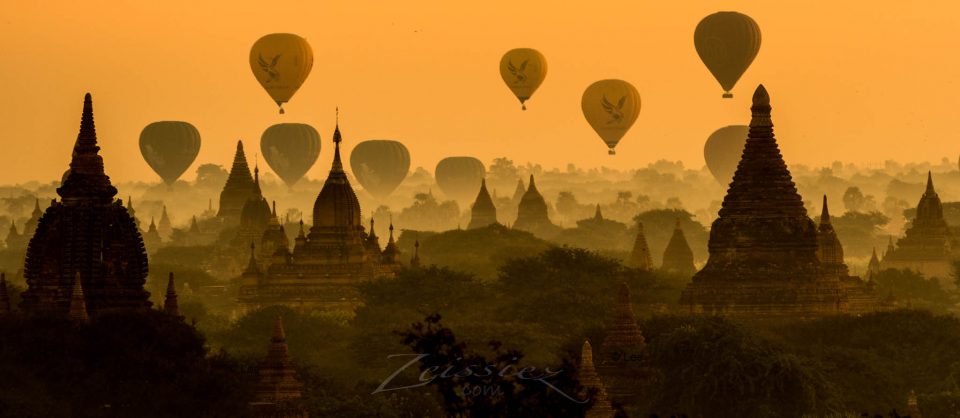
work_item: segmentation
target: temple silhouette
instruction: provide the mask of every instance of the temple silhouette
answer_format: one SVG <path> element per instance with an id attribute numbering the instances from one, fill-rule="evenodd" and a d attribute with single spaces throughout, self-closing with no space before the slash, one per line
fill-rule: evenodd
<path id="1" fill-rule="evenodd" d="M 69 172 L 57 192 L 61 199 L 53 202 L 40 217 L 27 249 L 24 273 L 28 287 L 23 293 L 20 306 L 23 311 L 33 314 L 65 315 L 78 309 L 78 303 L 82 301 L 84 314 L 93 316 L 110 311 L 146 309 L 150 307 L 149 294 L 143 287 L 148 273 L 148 263 L 143 241 L 134 219 L 121 200 L 115 198 L 117 191 L 106 174 L 97 141 L 91 96 L 87 94 L 84 100 L 80 129 L 73 151 Z"/>
<path id="2" fill-rule="evenodd" d="M 682 293 L 681 304 L 692 313 L 715 314 L 752 318 L 817 316 L 874 309 L 876 305 L 875 297 L 860 279 L 847 277 L 842 262 L 842 253 L 828 247 L 821 249 L 820 243 L 839 246 L 839 241 L 830 238 L 829 215 L 825 208 L 820 236 L 817 227 L 809 217 L 780 152 L 773 132 L 770 98 L 765 88 L 761 85 L 754 92 L 749 135 L 740 162 L 710 233 L 708 261 Z"/>

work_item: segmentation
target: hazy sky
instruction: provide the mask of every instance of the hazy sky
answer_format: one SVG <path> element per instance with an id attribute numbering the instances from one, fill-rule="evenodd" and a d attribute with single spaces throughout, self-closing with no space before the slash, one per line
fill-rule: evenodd
<path id="1" fill-rule="evenodd" d="M 199 162 L 229 165 L 236 139 L 244 139 L 252 158 L 264 128 L 278 122 L 305 122 L 317 128 L 324 142 L 319 161 L 307 176 L 323 177 L 329 165 L 335 106 L 339 105 L 346 152 L 362 139 L 399 139 L 409 147 L 413 166 L 432 168 L 445 155 L 473 155 L 487 162 L 498 155 L 560 168 L 571 162 L 584 167 L 636 168 L 658 159 L 681 160 L 691 167 L 703 166 L 702 147 L 706 136 L 723 125 L 748 123 L 750 93 L 762 81 L 771 93 L 776 132 L 788 163 L 823 164 L 836 160 L 873 164 L 887 159 L 918 161 L 958 155 L 960 87 L 955 80 L 960 74 L 960 1 L 656 1 L 614 0 L 602 2 L 523 1 L 242 1 L 107 1 L 7 2 L 0 13 L 0 110 L 4 147 L 0 157 L 0 183 L 57 179 L 66 168 L 78 127 L 83 92 L 93 93 L 97 126 L 108 173 L 116 180 L 157 180 L 140 156 L 137 140 L 142 127 L 154 120 L 188 120 L 199 129 L 203 142 L 198 159 L 183 177 L 191 180 Z M 700 18 L 720 10 L 735 10 L 752 16 L 761 27 L 763 41 L 759 56 L 736 87 L 733 100 L 722 100 L 720 87 L 700 62 L 693 45 L 693 31 Z M 315 60 L 312 73 L 282 116 L 251 74 L 247 59 L 250 46 L 260 35 L 288 31 L 305 37 L 313 47 Z M 603 78 L 623 78 L 638 87 L 643 103 L 639 118 L 612 158 L 581 115 L 580 97 L 586 85 Z M 501 54 L 515 46 L 540 49 L 550 63 L 547 78 L 524 112 L 500 79 L 497 67 Z"/>

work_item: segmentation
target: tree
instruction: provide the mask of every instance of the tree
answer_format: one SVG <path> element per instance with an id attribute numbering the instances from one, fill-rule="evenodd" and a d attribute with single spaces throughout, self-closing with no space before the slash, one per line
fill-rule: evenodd
<path id="1" fill-rule="evenodd" d="M 222 187 L 226 180 L 229 174 L 222 166 L 210 163 L 199 165 L 196 171 L 196 179 L 195 183 L 197 187 L 214 189 Z"/>
<path id="2" fill-rule="evenodd" d="M 581 401 L 584 391 L 574 376 L 575 367 L 571 361 L 565 359 L 560 366 L 551 368 L 527 366 L 522 365 L 523 353 L 517 350 L 503 349 L 499 342 L 491 341 L 489 345 L 492 356 L 491 360 L 471 350 L 463 343 L 458 341 L 452 330 L 441 325 L 441 315 L 433 314 L 400 333 L 402 340 L 418 358 L 421 382 L 433 387 L 440 396 L 447 416 L 464 418 L 481 417 L 517 417 L 521 416 L 554 417 L 582 416 L 590 406 L 590 401 Z M 384 390 L 386 383 L 378 389 Z"/>
<path id="3" fill-rule="evenodd" d="M 863 207 L 866 201 L 865 197 L 859 188 L 855 186 L 851 186 L 845 191 L 842 199 L 845 207 L 848 212 L 859 212 Z"/>

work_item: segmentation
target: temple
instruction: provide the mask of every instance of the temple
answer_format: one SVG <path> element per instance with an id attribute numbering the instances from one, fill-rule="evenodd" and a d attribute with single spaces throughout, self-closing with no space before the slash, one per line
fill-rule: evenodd
<path id="1" fill-rule="evenodd" d="M 303 384 L 296 378 L 296 370 L 290 358 L 281 316 L 279 315 L 276 320 L 267 355 L 259 367 L 259 380 L 255 388 L 254 401 L 250 403 L 252 416 L 259 418 L 307 418 L 307 412 L 301 403 Z"/>
<path id="2" fill-rule="evenodd" d="M 362 282 L 382 277 L 393 278 L 400 267 L 400 253 L 393 238 L 393 224 L 389 227 L 390 239 L 382 252 L 374 232 L 367 233 L 361 223 L 359 201 L 344 172 L 340 156 L 341 133 L 338 125 L 333 134 L 335 148 L 331 171 L 315 201 L 313 212 L 313 225 L 306 235 L 302 223 L 292 251 L 280 245 L 274 251 L 269 261 L 256 259 L 256 251 L 252 250 L 247 269 L 242 275 L 239 299 L 243 311 L 271 305 L 286 305 L 296 309 L 351 312 L 362 303 L 357 286 Z"/>
<path id="3" fill-rule="evenodd" d="M 693 280 L 682 293 L 680 303 L 692 313 L 714 314 L 753 319 L 783 317 L 802 318 L 857 311 L 850 304 L 851 287 L 858 287 L 857 282 L 842 281 L 835 268 L 823 268 L 818 257 L 818 228 L 809 217 L 774 137 L 769 94 L 761 84 L 754 93 L 750 129 L 742 156 L 717 218 L 712 225 L 709 243 L 709 258 L 705 266 L 693 276 Z M 869 295 L 869 290 L 863 288 L 862 292 Z"/>
<path id="4" fill-rule="evenodd" d="M 169 240 L 172 238 L 173 232 L 172 224 L 168 215 L 166 205 L 163 205 L 162 214 L 159 222 L 157 226 L 158 233 L 163 240 Z"/>
<path id="5" fill-rule="evenodd" d="M 631 404 L 638 400 L 642 390 L 641 383 L 645 370 L 642 365 L 643 352 L 647 344 L 638 325 L 631 304 L 629 288 L 626 283 L 622 283 L 618 293 L 613 317 L 605 329 L 605 334 L 600 347 L 600 359 L 597 363 L 599 373 L 607 383 L 606 387 L 611 398 L 622 404 Z"/>
<path id="6" fill-rule="evenodd" d="M 630 267 L 632 267 L 643 270 L 653 270 L 653 263 L 651 255 L 644 232 L 643 223 L 637 222 L 637 232 L 631 252 L 626 264 Z"/>
<path id="7" fill-rule="evenodd" d="M 93 316 L 109 311 L 146 309 L 150 307 L 149 293 L 143 288 L 148 271 L 147 258 L 140 232 L 121 200 L 114 198 L 117 193 L 105 171 L 96 136 L 91 95 L 87 94 L 84 101 L 80 130 L 73 151 L 69 174 L 57 191 L 62 200 L 52 202 L 41 217 L 27 250 L 24 272 L 28 288 L 22 295 L 20 309 L 31 314 L 66 315 L 71 309 L 71 298 L 75 296 L 74 289 L 81 289 L 86 312 Z"/>
<path id="8" fill-rule="evenodd" d="M 159 233 L 156 225 L 153 218 L 151 218 L 151 221 L 146 232 L 144 233 L 143 238 L 144 245 L 146 250 L 148 254 L 152 254 L 156 252 L 160 247 L 163 241 Z"/>
<path id="9" fill-rule="evenodd" d="M 932 176 L 929 172 L 925 191 L 917 206 L 916 216 L 902 238 L 897 241 L 895 247 L 891 244 L 881 263 L 882 269 L 906 269 L 916 271 L 928 278 L 950 279 L 952 272 L 951 261 L 951 254 L 955 247 L 959 247 L 955 241 L 944 218 L 942 203 L 934 187 Z"/>
<path id="10" fill-rule="evenodd" d="M 665 248 L 661 265 L 661 269 L 665 271 L 691 277 L 696 271 L 693 253 L 684 235 L 679 219 L 677 219 L 673 233 L 670 240 Z"/>
<path id="11" fill-rule="evenodd" d="M 238 141 L 235 156 L 228 178 L 222 191 L 220 197 L 219 209 L 217 216 L 221 218 L 226 225 L 236 225 L 240 223 L 242 211 L 247 202 L 255 198 L 256 191 L 257 187 L 251 174 L 245 155 L 242 141 Z"/>
<path id="12" fill-rule="evenodd" d="M 471 218 L 467 229 L 474 229 L 483 227 L 497 223 L 497 215 L 496 208 L 488 192 L 485 179 L 483 179 L 476 199 L 471 209 Z"/>
<path id="13" fill-rule="evenodd" d="M 593 392 L 592 397 L 593 402 L 590 408 L 584 415 L 585 418 L 613 418 L 615 414 L 609 399 L 607 392 L 599 375 L 596 370 L 594 365 L 592 348 L 589 341 L 585 341 L 582 346 L 581 359 L 579 367 L 576 376 L 583 388 L 589 392 Z"/>
<path id="14" fill-rule="evenodd" d="M 513 225 L 514 229 L 522 230 L 530 232 L 542 238 L 551 238 L 560 232 L 561 228 L 551 222 L 548 216 L 548 208 L 545 200 L 538 190 L 535 183 L 533 175 L 531 174 L 528 186 L 519 202 L 517 214 L 517 218 Z"/>

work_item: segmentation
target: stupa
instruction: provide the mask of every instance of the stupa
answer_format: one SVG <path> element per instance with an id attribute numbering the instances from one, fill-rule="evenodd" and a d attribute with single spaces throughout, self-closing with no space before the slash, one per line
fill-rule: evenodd
<path id="1" fill-rule="evenodd" d="M 650 251 L 645 237 L 643 224 L 639 222 L 637 224 L 637 232 L 632 250 L 627 261 L 628 266 L 644 270 L 653 270 L 653 263 Z"/>
<path id="2" fill-rule="evenodd" d="M 497 211 L 492 199 L 487 189 L 485 179 L 482 179 L 481 186 L 475 201 L 471 209 L 471 219 L 468 225 L 468 229 L 474 229 L 483 227 L 497 223 Z"/>
<path id="3" fill-rule="evenodd" d="M 896 241 L 896 245 L 887 252 L 881 264 L 883 269 L 907 269 L 919 272 L 929 279 L 934 277 L 951 281 L 952 268 L 951 263 L 951 255 L 957 246 L 944 218 L 942 203 L 934 187 L 932 174 L 928 172 L 928 177 L 925 191 L 917 206 L 916 216 L 902 238 Z"/>
<path id="4" fill-rule="evenodd" d="M 515 229 L 527 231 L 543 238 L 551 238 L 560 232 L 561 228 L 551 222 L 548 215 L 548 208 L 545 200 L 538 190 L 532 173 L 527 188 L 519 202 L 517 214 L 517 218 L 512 227 Z"/>
<path id="5" fill-rule="evenodd" d="M 692 276 L 696 271 L 693 253 L 685 236 L 679 219 L 677 219 L 673 233 L 670 240 L 665 248 L 661 265 L 662 270 L 686 276 Z"/>

